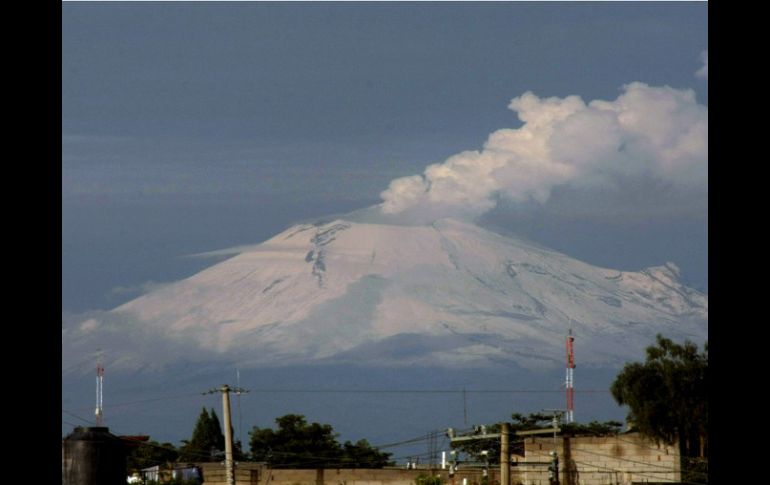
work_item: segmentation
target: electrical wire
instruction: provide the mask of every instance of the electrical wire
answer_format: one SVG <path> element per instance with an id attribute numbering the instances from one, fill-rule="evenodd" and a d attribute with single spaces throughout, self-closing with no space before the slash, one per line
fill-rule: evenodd
<path id="1" fill-rule="evenodd" d="M 622 470 L 598 464 L 585 462 L 572 459 L 572 463 L 585 465 L 587 467 L 608 470 L 614 473 L 629 473 L 648 478 L 654 478 L 658 480 L 670 480 L 671 482 L 680 483 L 673 479 L 669 479 L 656 475 L 642 472 Z M 535 455 L 539 455 L 546 458 L 550 461 L 552 456 L 549 453 L 535 450 L 530 451 Z M 595 470 L 578 470 L 578 473 L 602 473 L 601 471 Z M 526 466 L 527 462 L 518 462 L 518 467 Z M 672 470 L 664 472 L 667 473 L 673 473 L 676 471 Z"/>
<path id="2" fill-rule="evenodd" d="M 374 448 L 381 449 L 389 448 L 401 446 L 407 444 L 420 443 L 418 442 L 428 441 L 432 436 L 436 436 L 440 433 L 436 431 L 434 435 L 432 431 L 431 433 L 417 437 L 398 442 L 385 444 L 381 445 L 373 446 Z"/>
<path id="3" fill-rule="evenodd" d="M 326 393 L 353 394 L 461 394 L 465 393 L 488 394 L 532 393 L 564 393 L 564 389 L 510 389 L 506 390 L 494 389 L 468 389 L 464 390 L 460 389 L 374 389 L 288 389 L 258 388 L 249 390 L 254 393 Z M 583 390 L 575 390 L 575 393 L 599 393 L 606 394 L 611 392 L 608 390 L 590 389 Z"/>
<path id="4" fill-rule="evenodd" d="M 641 472 L 630 470 L 622 470 L 597 464 L 598 463 L 590 463 L 573 459 L 572 461 L 577 464 L 581 464 L 590 467 L 609 470 L 616 473 L 627 473 L 648 478 L 655 478 L 658 480 L 669 480 L 673 483 L 684 483 L 694 485 L 704 485 L 697 482 L 689 482 L 678 480 L 662 478 L 659 475 L 651 474 L 653 471 Z M 540 455 L 546 457 L 550 460 L 551 457 L 549 453 L 538 450 L 530 450 L 530 452 L 536 455 Z M 665 473 L 676 473 L 676 468 L 672 468 L 665 471 Z M 613 457 L 609 455 L 604 455 L 620 461 L 628 461 L 617 457 Z M 518 466 L 526 465 L 526 462 L 519 462 Z M 592 473 L 589 471 L 583 471 L 582 473 Z"/>
<path id="5" fill-rule="evenodd" d="M 211 455 L 210 451 L 194 448 L 186 448 L 182 450 L 181 447 L 175 451 L 181 451 L 196 456 L 206 457 L 210 457 Z M 133 441 L 131 442 L 143 446 L 149 446 L 165 450 L 169 449 L 161 445 L 157 445 L 153 443 L 141 441 Z M 89 421 L 66 410 L 62 410 L 62 412 L 85 422 L 90 425 L 93 425 L 93 422 Z M 127 434 L 121 432 L 113 429 L 112 434 L 116 436 L 127 435 Z M 78 426 L 68 422 L 67 424 Z"/>
<path id="6" fill-rule="evenodd" d="M 282 389 L 252 389 L 252 392 L 275 393 L 329 393 L 352 394 L 462 394 L 466 393 L 489 394 L 530 393 L 560 393 L 564 390 L 524 389 L 495 390 L 487 389 L 434 389 L 428 390 L 420 389 Z M 433 431 L 424 435 L 401 441 L 371 447 L 377 450 L 392 448 L 425 442 L 441 435 L 443 431 Z M 190 397 L 199 395 L 199 393 L 186 393 L 111 404 L 111 408 Z M 308 465 L 325 462 L 334 457 L 330 456 L 308 455 L 303 453 L 273 452 L 283 456 L 300 456 L 315 460 L 302 463 Z M 668 470 L 665 466 L 646 463 L 584 450 L 580 450 L 594 455 L 608 457 L 626 462 L 651 466 Z M 211 458 L 210 451 L 186 448 L 184 452 L 190 455 Z M 92 421 L 62 408 L 62 412 L 92 426 Z M 405 457 L 391 458 L 395 460 L 406 458 L 415 458 L 427 456 L 433 453 L 427 453 L 411 454 Z M 590 463 L 575 461 L 577 463 L 606 469 L 616 472 L 626 472 Z M 165 450 L 169 449 L 152 443 L 140 442 L 135 442 L 142 446 L 151 446 Z M 608 393 L 610 390 L 580 390 L 581 393 Z M 296 461 L 284 463 L 274 463 L 273 466 L 283 466 L 296 465 Z M 691 471 L 697 475 L 708 475 L 703 472 Z M 617 438 L 621 441 L 637 444 L 631 441 Z M 77 426 L 73 423 L 62 420 L 66 424 Z M 630 472 L 642 476 L 646 475 L 638 472 Z M 74 365 L 83 365 L 85 361 Z M 658 478 L 652 474 L 646 476 Z M 647 446 L 653 450 L 657 449 Z M 371 462 L 378 464 L 382 462 Z"/>
<path id="7" fill-rule="evenodd" d="M 70 416 L 80 420 L 92 426 L 95 426 L 95 422 L 91 420 L 88 420 L 66 410 L 62 409 L 62 413 L 64 413 Z"/>
<path id="8" fill-rule="evenodd" d="M 171 400 L 184 398 L 195 397 L 200 395 L 200 393 L 187 393 L 183 394 L 178 394 L 138 400 L 119 403 L 109 403 L 109 408 L 115 408 L 129 406 L 137 404 L 142 404 L 152 402 L 157 402 L 167 400 Z M 77 410 L 85 410 L 91 408 L 74 408 Z"/>
<path id="9" fill-rule="evenodd" d="M 643 462 L 615 456 L 594 452 L 581 448 L 577 450 L 581 453 L 585 453 L 603 457 L 611 458 L 620 461 L 628 462 L 630 463 L 646 465 L 646 466 L 658 468 L 662 468 L 666 470 L 671 470 L 671 468 L 667 466 L 663 465 L 658 465 L 651 463 Z"/>
<path id="10" fill-rule="evenodd" d="M 310 454 L 299 452 L 287 452 L 273 451 L 272 455 L 303 457 L 301 465 L 306 466 L 316 464 L 326 463 L 331 459 L 340 457 L 336 455 Z M 580 452 L 611 458 L 620 461 L 649 466 L 663 469 L 660 473 L 675 473 L 677 469 L 664 466 L 604 454 L 581 449 Z M 630 473 L 644 477 L 660 479 L 658 475 L 651 474 L 652 472 L 644 472 L 621 470 L 581 461 L 572 460 L 576 463 L 591 467 L 606 469 L 618 473 Z M 390 446 L 397 446 L 425 441 L 427 437 L 439 432 L 435 432 L 405 441 L 374 447 L 378 449 Z M 430 451 L 389 458 L 389 461 L 396 461 L 406 459 L 411 459 L 431 456 Z M 296 461 L 272 462 L 271 466 L 280 468 L 299 465 Z M 210 453 L 195 453 L 202 450 L 188 449 L 184 451 L 195 456 L 210 457 Z M 169 449 L 152 443 L 142 442 L 136 442 L 141 445 L 151 446 L 165 450 Z M 355 464 L 381 464 L 381 461 L 364 461 L 356 460 Z M 550 460 L 550 455 L 544 452 L 536 450 L 530 450 L 532 454 L 547 456 Z M 700 475 L 708 475 L 705 473 L 692 471 L 692 473 Z M 526 466 L 527 462 L 520 462 L 518 466 Z M 698 485 L 697 482 L 683 482 Z M 631 441 L 623 440 L 632 443 Z"/>

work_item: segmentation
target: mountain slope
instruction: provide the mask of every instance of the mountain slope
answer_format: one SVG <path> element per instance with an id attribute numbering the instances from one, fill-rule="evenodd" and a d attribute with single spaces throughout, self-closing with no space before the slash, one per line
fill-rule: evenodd
<path id="1" fill-rule="evenodd" d="M 671 263 L 637 272 L 625 272 L 595 267 L 554 251 L 453 220 L 440 220 L 429 226 L 406 226 L 356 223 L 338 220 L 324 224 L 295 226 L 189 278 L 144 295 L 115 309 L 108 318 L 131 322 L 158 342 L 186 346 L 251 364 L 275 364 L 312 361 L 361 362 L 391 364 L 486 365 L 510 360 L 529 368 L 563 365 L 563 341 L 570 325 L 578 340 L 581 364 L 615 364 L 641 355 L 656 333 L 700 341 L 707 337 L 708 297 L 679 283 L 677 267 Z"/>

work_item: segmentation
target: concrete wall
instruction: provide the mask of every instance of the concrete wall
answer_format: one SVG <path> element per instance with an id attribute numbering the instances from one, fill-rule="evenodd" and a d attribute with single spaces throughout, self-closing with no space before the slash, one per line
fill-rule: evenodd
<path id="1" fill-rule="evenodd" d="M 627 485 L 640 482 L 675 482 L 680 480 L 680 464 L 677 446 L 656 445 L 654 442 L 643 439 L 637 432 L 610 437 L 557 437 L 556 446 L 559 461 L 560 481 L 561 485 Z M 549 485 L 547 465 L 538 463 L 548 463 L 551 458 L 549 454 L 554 449 L 554 438 L 532 437 L 525 440 L 525 457 L 514 457 L 515 469 L 518 473 L 512 475 L 512 485 Z"/>
<path id="2" fill-rule="evenodd" d="M 463 478 L 467 485 L 480 485 L 483 473 L 479 470 L 458 470 L 453 479 L 449 478 L 446 470 L 434 470 L 424 469 L 408 470 L 404 468 L 369 469 L 314 469 L 306 470 L 284 469 L 272 469 L 253 463 L 240 463 L 236 471 L 236 485 L 414 485 L 417 477 L 421 475 L 436 476 L 441 476 L 446 485 L 463 485 Z M 201 464 L 204 476 L 204 485 L 227 485 L 223 466 L 217 463 Z M 490 484 L 496 484 L 499 477 L 499 471 L 490 471 Z"/>
<path id="3" fill-rule="evenodd" d="M 260 476 L 262 475 L 263 465 L 258 463 L 239 462 L 236 468 L 235 478 L 237 485 L 259 485 Z M 228 485 L 224 467 L 221 462 L 213 462 L 211 463 L 198 463 L 197 466 L 201 469 L 204 481 L 204 485 Z"/>

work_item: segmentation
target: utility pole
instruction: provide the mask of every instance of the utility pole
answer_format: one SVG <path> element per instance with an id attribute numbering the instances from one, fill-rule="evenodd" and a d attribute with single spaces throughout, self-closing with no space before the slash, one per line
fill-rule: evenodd
<path id="1" fill-rule="evenodd" d="M 500 435 L 501 442 L 500 471 L 500 485 L 510 485 L 510 425 L 507 421 L 501 424 L 501 437 Z"/>
<path id="2" fill-rule="evenodd" d="M 230 412 L 229 388 L 226 384 L 220 389 L 223 399 L 223 418 L 225 422 L 225 464 L 227 481 L 229 485 L 235 485 L 233 454 L 233 449 L 232 430 Z"/>
<path id="3" fill-rule="evenodd" d="M 225 461 L 226 479 L 228 485 L 235 485 L 235 478 L 233 454 L 233 442 L 229 393 L 232 392 L 240 393 L 249 391 L 239 387 L 231 388 L 225 383 L 220 389 L 213 389 L 202 394 L 212 394 L 218 392 L 222 393 L 223 401 L 223 414 L 225 441 Z"/>
<path id="4" fill-rule="evenodd" d="M 552 485 L 559 485 L 559 464 L 557 448 L 557 433 L 559 430 L 559 426 L 562 416 L 569 415 L 569 410 L 551 409 L 544 409 L 544 411 L 553 413 L 552 421 L 553 433 L 553 449 L 550 453 L 551 459 L 551 463 L 548 468 L 549 470 L 549 483 Z"/>
<path id="5" fill-rule="evenodd" d="M 453 428 L 448 428 L 446 434 L 452 444 L 460 442 L 479 441 L 494 439 L 500 439 L 501 446 L 500 457 L 500 485 L 510 485 L 510 435 L 511 437 L 510 423 L 502 422 L 500 433 L 488 433 L 485 425 L 474 427 L 476 434 L 460 436 L 457 436 Z M 514 436 L 526 436 L 552 433 L 556 433 L 561 430 L 557 425 L 552 428 L 548 428 L 514 432 Z M 449 475 L 453 484 L 455 467 L 450 467 Z M 451 453 L 454 457 L 456 452 L 454 450 Z M 453 458 L 453 463 L 456 463 L 456 458 Z M 559 423 L 555 419 L 554 424 Z"/>

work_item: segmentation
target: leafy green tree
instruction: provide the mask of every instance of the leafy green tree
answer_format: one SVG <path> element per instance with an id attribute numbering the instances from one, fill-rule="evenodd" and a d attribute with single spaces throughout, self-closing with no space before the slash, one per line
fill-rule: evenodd
<path id="1" fill-rule="evenodd" d="M 680 345 L 658 334 L 657 345 L 648 347 L 645 363 L 627 363 L 611 386 L 612 395 L 619 404 L 629 406 L 628 419 L 641 434 L 657 441 L 668 444 L 679 443 L 682 458 L 708 456 L 708 342 L 701 353 L 694 343 L 687 341 Z"/>
<path id="2" fill-rule="evenodd" d="M 389 464 L 390 453 L 383 453 L 372 447 L 367 440 L 363 439 L 353 443 L 347 440 L 342 446 L 342 452 L 339 464 L 339 468 L 381 468 Z"/>
<path id="3" fill-rule="evenodd" d="M 235 461 L 246 461 L 250 459 L 250 457 L 247 452 L 246 454 L 243 450 L 242 444 L 240 440 L 234 440 L 233 445 L 233 457 Z"/>
<path id="4" fill-rule="evenodd" d="M 551 415 L 540 413 L 531 413 L 525 416 L 519 413 L 512 413 L 511 418 L 510 429 L 512 432 L 538 429 L 551 426 L 553 417 Z"/>
<path id="5" fill-rule="evenodd" d="M 253 457 L 256 461 L 265 461 L 277 466 L 282 465 L 289 467 L 311 467 L 328 462 L 337 462 L 341 454 L 335 435 L 331 426 L 317 423 L 308 424 L 302 415 L 289 414 L 275 419 L 279 430 L 253 428 L 250 434 L 250 444 Z"/>
<path id="6" fill-rule="evenodd" d="M 127 468 L 131 471 L 137 471 L 154 466 L 172 463 L 177 459 L 179 453 L 171 443 L 162 443 L 152 440 L 146 443 L 140 442 L 132 445 L 129 449 L 127 457 Z"/>
<path id="7" fill-rule="evenodd" d="M 511 413 L 510 431 L 515 434 L 511 437 L 510 444 L 511 452 L 523 456 L 524 451 L 523 440 L 515 436 L 516 431 L 523 431 L 546 428 L 552 426 L 552 415 L 540 413 L 533 413 L 526 415 L 519 413 Z M 470 456 L 475 461 L 485 461 L 485 457 L 480 452 L 487 451 L 486 460 L 492 465 L 499 464 L 500 452 L 500 440 L 496 438 L 485 440 L 460 442 L 452 446 L 456 449 Z M 609 421 L 602 423 L 594 421 L 588 424 L 570 423 L 560 423 L 561 435 L 581 435 L 602 436 L 618 433 L 623 424 L 615 421 Z M 486 426 L 488 434 L 498 433 L 502 430 L 500 424 Z"/>
<path id="8" fill-rule="evenodd" d="M 210 414 L 204 407 L 201 412 L 196 423 L 192 436 L 189 440 L 183 440 L 183 445 L 180 449 L 180 453 L 179 460 L 188 462 L 203 461 L 217 461 L 221 459 L 217 454 L 222 452 L 224 448 L 224 440 L 218 418 L 213 408 Z"/>
<path id="9" fill-rule="evenodd" d="M 383 453 L 370 446 L 364 439 L 354 444 L 348 441 L 342 445 L 336 440 L 337 436 L 330 425 L 315 423 L 308 424 L 303 415 L 289 414 L 276 419 L 278 430 L 254 427 L 250 433 L 250 446 L 253 460 L 269 462 L 273 467 L 298 468 L 337 468 L 346 467 L 377 468 L 388 464 L 390 453 Z"/>
<path id="10" fill-rule="evenodd" d="M 622 423 L 615 421 L 597 422 L 599 421 L 592 421 L 586 424 L 576 423 L 562 423 L 560 426 L 561 430 L 560 435 L 584 436 L 601 436 L 616 435 L 621 432 Z"/>
<path id="11" fill-rule="evenodd" d="M 500 454 L 500 438 L 482 440 L 461 442 L 453 445 L 453 448 L 470 456 L 473 461 L 487 461 L 492 465 L 499 464 Z M 547 427 L 551 425 L 552 417 L 541 413 L 532 413 L 528 415 L 524 415 L 519 413 L 512 413 L 510 422 L 509 423 L 511 432 L 537 429 Z M 517 453 L 523 456 L 523 441 L 512 436 L 510 443 L 510 448 L 512 453 Z M 488 434 L 500 433 L 501 427 L 499 423 L 486 426 L 486 430 Z M 487 451 L 487 456 L 482 455 L 482 451 Z"/>
<path id="12" fill-rule="evenodd" d="M 629 407 L 628 418 L 639 432 L 655 440 L 670 444 L 678 441 L 683 455 L 688 456 L 700 456 L 708 437 L 708 398 L 707 393 L 708 343 L 700 353 L 696 345 L 686 340 L 682 346 L 658 334 L 656 346 L 648 347 L 646 363 L 627 363 L 611 386 L 612 395 L 618 403 Z"/>

